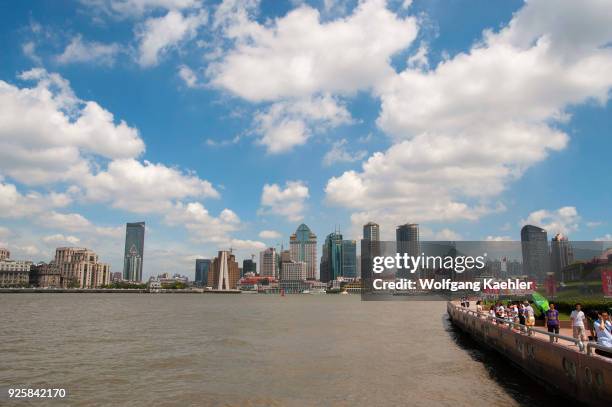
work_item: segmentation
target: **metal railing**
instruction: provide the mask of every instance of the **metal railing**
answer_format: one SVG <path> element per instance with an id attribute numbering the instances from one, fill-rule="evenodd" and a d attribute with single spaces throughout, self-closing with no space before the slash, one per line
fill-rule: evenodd
<path id="1" fill-rule="evenodd" d="M 593 351 L 593 349 L 597 349 L 605 352 L 609 354 L 612 354 L 612 350 L 610 347 L 606 347 L 598 344 L 595 342 L 588 342 L 587 346 L 586 347 L 586 352 L 588 355 L 592 355 Z"/>
<path id="2" fill-rule="evenodd" d="M 534 332 L 548 336 L 551 343 L 553 342 L 555 337 L 572 343 L 578 346 L 580 352 L 584 352 L 586 350 L 589 355 L 591 354 L 590 347 L 610 352 L 609 348 L 602 347 L 594 342 L 588 342 L 586 346 L 584 342 L 578 339 L 564 335 L 553 333 L 540 329 L 514 322 L 514 320 L 510 319 L 495 317 L 487 314 L 481 313 L 452 304 L 450 304 L 458 310 L 473 316 L 479 319 L 483 319 L 492 322 L 496 322 L 496 325 L 507 326 L 511 331 L 517 327 L 518 327 L 519 332 L 527 333 L 528 336 L 532 336 Z"/>

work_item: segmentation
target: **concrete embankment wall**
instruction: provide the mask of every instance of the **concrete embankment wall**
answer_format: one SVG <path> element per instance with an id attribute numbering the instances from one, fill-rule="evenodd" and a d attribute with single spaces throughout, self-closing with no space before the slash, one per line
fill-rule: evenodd
<path id="1" fill-rule="evenodd" d="M 446 307 L 452 322 L 478 342 L 496 351 L 514 363 L 526 373 L 545 385 L 555 387 L 559 392 L 589 405 L 602 406 L 612 406 L 612 362 L 600 357 L 588 355 L 569 348 L 532 337 L 513 331 L 506 326 L 497 325 L 468 313 L 459 306 L 449 302 Z"/>

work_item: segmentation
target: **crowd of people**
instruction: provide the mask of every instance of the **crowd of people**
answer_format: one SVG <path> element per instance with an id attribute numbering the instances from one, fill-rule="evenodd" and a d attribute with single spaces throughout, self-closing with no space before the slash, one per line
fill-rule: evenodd
<path id="1" fill-rule="evenodd" d="M 581 304 L 577 303 L 570 315 L 570 319 L 573 337 L 581 342 L 592 341 L 609 350 L 595 349 L 596 353 L 612 358 L 612 321 L 607 311 L 593 311 L 587 316 L 583 310 Z M 496 324 L 506 324 L 519 331 L 532 335 L 533 331 L 526 328 L 535 326 L 536 317 L 533 301 L 507 301 L 505 305 L 500 301 L 493 304 L 485 311 L 482 300 L 477 300 L 476 305 L 476 310 L 479 315 L 483 316 L 488 314 Z M 550 303 L 547 311 L 543 312 L 544 322 L 548 332 L 554 335 L 549 336 L 551 342 L 558 342 L 560 325 L 559 313 L 554 303 Z M 461 306 L 470 308 L 468 298 L 461 298 Z"/>

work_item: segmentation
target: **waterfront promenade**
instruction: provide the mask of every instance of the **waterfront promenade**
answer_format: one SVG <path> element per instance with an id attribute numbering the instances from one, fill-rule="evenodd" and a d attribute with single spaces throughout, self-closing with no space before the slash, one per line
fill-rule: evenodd
<path id="1" fill-rule="evenodd" d="M 529 328 L 490 316 L 486 313 L 477 314 L 474 305 L 462 308 L 458 302 L 447 302 L 447 310 L 452 323 L 482 345 L 497 352 L 547 388 L 554 388 L 558 392 L 589 405 L 609 406 L 612 401 L 612 359 L 593 353 L 597 346 L 594 342 L 581 343 L 573 338 L 569 329 L 562 329 L 559 335 L 547 333 L 544 327 Z M 552 343 L 550 337 L 557 337 L 560 341 Z"/>

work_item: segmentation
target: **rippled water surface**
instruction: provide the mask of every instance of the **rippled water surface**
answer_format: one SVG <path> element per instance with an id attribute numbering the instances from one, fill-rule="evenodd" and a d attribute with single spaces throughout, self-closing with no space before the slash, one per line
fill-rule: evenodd
<path id="1" fill-rule="evenodd" d="M 554 400 L 495 354 L 480 351 L 476 345 L 449 325 L 443 302 L 361 302 L 358 296 L 322 295 L 269 296 L 261 295 L 40 294 L 0 294 L 1 319 L 0 344 L 0 387 L 65 387 L 70 395 L 64 400 L 9 401 L 0 397 L 2 405 L 39 405 L 222 406 L 293 406 L 310 405 L 365 406 L 489 406 L 548 405 Z"/>

